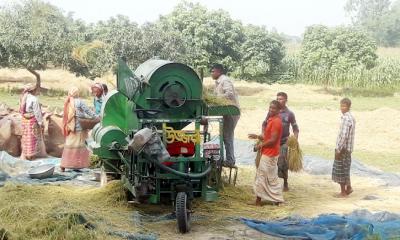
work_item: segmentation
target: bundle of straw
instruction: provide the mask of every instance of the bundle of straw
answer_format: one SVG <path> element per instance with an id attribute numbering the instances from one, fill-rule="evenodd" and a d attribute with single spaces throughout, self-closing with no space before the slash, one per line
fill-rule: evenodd
<path id="1" fill-rule="evenodd" d="M 94 50 L 97 49 L 106 47 L 106 45 L 105 43 L 101 41 L 95 40 L 95 41 L 81 45 L 73 49 L 72 53 L 72 57 L 76 60 L 82 64 L 87 65 L 88 65 L 88 63 L 87 58 L 89 53 Z"/>
<path id="2" fill-rule="evenodd" d="M 212 90 L 211 90 L 207 88 L 203 88 L 203 99 L 208 105 L 215 106 L 221 106 L 232 105 L 233 103 L 229 100 L 225 98 L 217 96 L 218 95 L 213 94 Z"/>
<path id="3" fill-rule="evenodd" d="M 291 135 L 291 137 L 290 135 L 287 142 L 288 146 L 288 167 L 290 171 L 294 172 L 298 172 L 303 169 L 303 165 L 302 161 L 303 159 L 303 155 L 301 149 L 300 149 L 298 141 L 295 136 Z"/>

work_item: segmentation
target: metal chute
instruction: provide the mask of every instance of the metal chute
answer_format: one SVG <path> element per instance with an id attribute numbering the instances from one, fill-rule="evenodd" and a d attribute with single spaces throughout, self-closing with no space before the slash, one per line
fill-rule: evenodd
<path id="1" fill-rule="evenodd" d="M 123 60 L 119 59 L 118 61 L 117 80 L 117 87 L 118 91 L 128 98 L 130 100 L 134 100 L 135 97 L 139 91 L 142 85 L 142 83 L 140 79 L 134 74 Z"/>

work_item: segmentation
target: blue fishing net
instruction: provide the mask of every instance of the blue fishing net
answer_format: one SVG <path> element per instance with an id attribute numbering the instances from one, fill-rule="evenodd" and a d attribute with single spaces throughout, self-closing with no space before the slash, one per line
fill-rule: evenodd
<path id="1" fill-rule="evenodd" d="M 381 212 L 373 214 L 365 210 L 359 210 L 345 216 L 334 214 L 324 214 L 312 219 L 308 219 L 299 217 L 291 217 L 275 221 L 261 221 L 242 218 L 241 221 L 248 226 L 266 234 L 277 237 L 296 239 L 329 240 L 348 239 L 356 240 L 369 239 L 400 239 L 400 215 L 385 212 Z"/>

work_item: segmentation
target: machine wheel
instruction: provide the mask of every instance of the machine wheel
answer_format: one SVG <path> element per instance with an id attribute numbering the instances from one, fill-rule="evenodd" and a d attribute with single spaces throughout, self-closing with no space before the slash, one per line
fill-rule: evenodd
<path id="1" fill-rule="evenodd" d="M 177 221 L 178 229 L 180 233 L 186 233 L 190 231 L 191 220 L 190 211 L 190 204 L 187 198 L 187 194 L 184 192 L 178 192 L 176 199 L 175 205 L 176 209 L 176 217 Z"/>

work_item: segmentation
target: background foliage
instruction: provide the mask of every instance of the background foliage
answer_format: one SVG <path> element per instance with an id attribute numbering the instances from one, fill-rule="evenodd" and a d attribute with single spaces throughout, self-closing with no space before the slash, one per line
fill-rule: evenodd
<path id="1" fill-rule="evenodd" d="M 400 42 L 400 0 L 392 2 L 388 0 L 348 0 L 345 10 L 353 21 L 352 25 L 332 28 L 320 25 L 310 26 L 306 30 L 302 38 L 278 34 L 276 30 L 268 31 L 265 26 L 244 25 L 222 10 L 210 10 L 201 5 L 183 1 L 170 13 L 160 17 L 157 21 L 140 25 L 132 21 L 128 17 L 119 15 L 93 24 L 88 24 L 52 5 L 38 0 L 25 0 L 0 8 L 0 67 L 25 68 L 37 76 L 38 85 L 41 81 L 37 71 L 48 68 L 61 67 L 77 74 L 92 78 L 98 77 L 114 69 L 117 58 L 122 58 L 133 68 L 150 58 L 157 57 L 187 64 L 199 71 L 203 70 L 206 74 L 213 63 L 222 63 L 233 77 L 248 80 L 271 83 L 277 81 L 312 83 L 337 86 L 354 87 L 396 86 L 400 83 L 399 74 L 399 59 L 378 57 L 376 53 L 378 46 L 397 46 Z M 293 54 L 284 46 L 290 46 L 290 42 L 302 45 L 299 52 Z"/>

